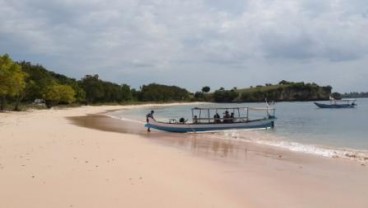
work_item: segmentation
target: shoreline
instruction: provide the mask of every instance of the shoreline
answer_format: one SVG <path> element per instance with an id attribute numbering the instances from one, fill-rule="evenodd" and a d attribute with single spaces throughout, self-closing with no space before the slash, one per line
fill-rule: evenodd
<path id="1" fill-rule="evenodd" d="M 101 129 L 82 128 L 69 121 L 70 117 L 78 117 L 86 119 L 82 122 L 91 122 L 84 116 L 94 114 L 96 119 L 106 119 L 101 113 L 111 110 L 129 108 L 129 106 L 111 106 L 93 107 L 89 106 L 73 109 L 64 109 L 0 114 L 0 186 L 0 207 L 11 207 L 171 207 L 325 207 L 367 207 L 368 168 L 347 160 L 338 160 L 279 150 L 258 145 L 241 144 L 237 141 L 215 141 L 199 135 L 177 136 L 160 133 L 148 134 L 144 130 L 139 132 L 112 132 Z M 107 128 L 113 123 L 106 123 Z M 134 108 L 143 106 L 130 106 Z"/>
<path id="2" fill-rule="evenodd" d="M 129 120 L 112 117 L 106 113 L 101 113 L 97 115 L 88 115 L 79 117 L 69 118 L 75 124 L 79 126 L 106 131 L 139 135 L 148 138 L 155 138 L 158 143 L 170 146 L 176 146 L 182 149 L 189 149 L 189 151 L 206 152 L 212 152 L 211 154 L 216 155 L 218 151 L 222 151 L 222 155 L 228 156 L 229 153 L 243 151 L 265 152 L 265 150 L 270 150 L 270 154 L 280 158 L 286 155 L 294 154 L 293 158 L 300 155 L 304 155 L 307 157 L 312 157 L 336 160 L 340 160 L 357 163 L 363 166 L 367 166 L 368 158 L 366 155 L 358 155 L 364 151 L 359 150 L 337 149 L 332 149 L 305 145 L 303 146 L 317 149 L 321 151 L 328 151 L 329 155 L 323 154 L 319 154 L 309 151 L 300 151 L 291 149 L 288 147 L 263 142 L 259 143 L 238 139 L 229 141 L 228 139 L 212 138 L 207 138 L 209 134 L 185 134 L 165 132 L 156 130 L 151 133 L 147 134 L 145 128 Z"/>
<path id="3" fill-rule="evenodd" d="M 293 142 L 281 142 L 277 143 L 270 141 L 248 141 L 240 139 L 240 140 L 251 145 L 261 146 L 263 148 L 270 148 L 281 151 L 288 151 L 310 155 L 336 159 L 350 160 L 359 163 L 363 166 L 368 166 L 368 151 L 364 150 L 347 148 L 335 148 L 315 145 L 305 144 Z M 124 133 L 129 133 L 141 135 L 146 135 L 146 131 L 144 131 L 142 127 L 137 128 L 138 123 L 136 120 L 132 120 L 123 118 L 119 118 L 110 114 L 111 110 L 110 112 L 101 113 L 97 115 L 88 115 L 84 117 L 70 118 L 72 120 L 78 125 L 102 130 L 109 131 Z M 169 134 L 175 137 L 180 137 L 185 134 L 174 134 L 157 130 L 153 130 L 156 134 L 160 134 L 161 137 Z M 151 107 L 163 106 L 182 105 L 186 105 L 189 103 L 175 103 L 171 104 L 155 105 L 150 105 L 142 106 L 142 108 Z M 94 124 L 89 123 L 89 124 L 84 123 L 85 120 L 94 121 Z M 142 119 L 142 125 L 144 123 Z M 256 137 L 258 135 L 252 135 Z M 115 111 L 120 111 L 118 110 L 112 110 Z"/>

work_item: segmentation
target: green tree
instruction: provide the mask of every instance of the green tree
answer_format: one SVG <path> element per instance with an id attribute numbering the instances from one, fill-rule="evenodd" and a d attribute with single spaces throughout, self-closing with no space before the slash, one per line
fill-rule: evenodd
<path id="1" fill-rule="evenodd" d="M 86 75 L 80 82 L 80 84 L 85 92 L 86 100 L 89 103 L 94 103 L 98 102 L 102 100 L 105 94 L 103 83 L 99 78 L 100 77 L 96 74 L 97 75 Z"/>
<path id="2" fill-rule="evenodd" d="M 239 93 L 235 90 L 234 89 L 230 90 L 225 90 L 224 88 L 220 88 L 220 89 L 215 91 L 213 97 L 215 102 L 233 102 L 239 95 Z"/>
<path id="3" fill-rule="evenodd" d="M 279 85 L 287 85 L 293 82 L 289 82 L 285 80 L 283 80 L 279 82 Z"/>
<path id="4" fill-rule="evenodd" d="M 28 102 L 32 102 L 36 99 L 40 99 L 43 95 L 48 86 L 52 85 L 52 84 L 57 81 L 51 76 L 50 72 L 40 65 L 33 65 L 29 62 L 27 62 L 23 61 L 18 64 L 22 66 L 22 70 L 28 74 L 30 74 L 29 75 L 26 80 L 27 85 L 26 83 L 25 95 L 24 100 Z"/>
<path id="5" fill-rule="evenodd" d="M 133 97 L 132 92 L 129 85 L 125 84 L 121 85 L 121 91 L 122 101 L 127 101 L 132 100 Z"/>
<path id="6" fill-rule="evenodd" d="M 189 99 L 189 93 L 186 89 L 180 88 L 176 86 L 169 86 L 152 83 L 153 84 L 145 85 L 141 86 L 141 91 L 139 95 L 139 99 L 142 101 L 185 101 Z"/>
<path id="7" fill-rule="evenodd" d="M 341 94 L 337 92 L 333 92 L 331 95 L 333 98 L 338 100 L 342 98 Z"/>
<path id="8" fill-rule="evenodd" d="M 43 96 L 43 98 L 46 102 L 47 107 L 51 107 L 58 104 L 69 104 L 75 101 L 75 92 L 73 88 L 71 86 L 67 85 L 63 85 L 55 83 L 49 86 L 48 86 Z"/>
<path id="9" fill-rule="evenodd" d="M 210 91 L 210 87 L 209 86 L 206 86 L 202 87 L 202 92 L 204 93 L 208 93 Z"/>
<path id="10" fill-rule="evenodd" d="M 1 98 L 0 110 L 4 110 L 6 99 L 7 96 L 16 98 L 16 104 L 14 110 L 18 110 L 20 99 L 21 101 L 23 91 L 24 91 L 26 85 L 25 80 L 27 76 L 27 74 L 22 71 L 21 66 L 12 61 L 8 54 L 4 54 L 6 55 L 0 56 L 0 100 Z"/>

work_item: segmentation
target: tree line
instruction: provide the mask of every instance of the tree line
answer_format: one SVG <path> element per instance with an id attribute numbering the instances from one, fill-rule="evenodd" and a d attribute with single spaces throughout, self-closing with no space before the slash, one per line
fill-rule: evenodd
<path id="1" fill-rule="evenodd" d="M 352 92 L 348 93 L 345 93 L 341 95 L 341 97 L 346 98 L 367 98 L 368 96 L 368 92 Z"/>
<path id="2" fill-rule="evenodd" d="M 270 84 L 260 85 L 243 89 L 234 88 L 227 90 L 222 87 L 212 92 L 209 86 L 204 86 L 201 91 L 192 93 L 183 88 L 176 86 L 170 86 L 153 83 L 146 85 L 142 85 L 139 90 L 132 88 L 126 84 L 118 84 L 106 81 L 100 79 L 99 75 L 85 75 L 82 79 L 78 80 L 47 70 L 41 65 L 24 61 L 20 62 L 14 62 L 7 54 L 0 56 L 0 110 L 4 110 L 5 106 L 12 106 L 14 110 L 19 110 L 20 104 L 30 104 L 37 100 L 42 100 L 47 107 L 51 107 L 56 105 L 82 104 L 126 103 L 139 102 L 178 102 L 197 101 L 220 102 L 262 102 L 266 99 L 276 101 L 300 101 L 328 99 L 331 94 L 332 86 L 324 86 L 321 87 L 314 83 L 294 82 L 290 82 L 283 80 L 277 84 Z"/>
<path id="3" fill-rule="evenodd" d="M 138 102 L 158 102 L 181 101 L 190 101 L 191 94 L 185 89 L 175 86 L 168 86 L 153 83 L 141 86 L 140 90 L 132 89 L 128 84 L 118 84 L 102 80 L 97 74 L 93 75 L 85 75 L 82 79 L 78 80 L 68 77 L 64 75 L 55 73 L 46 69 L 41 65 L 37 64 L 35 65 L 25 61 L 19 62 L 14 62 L 7 54 L 0 56 L 0 110 L 4 110 L 8 103 L 12 104 L 14 110 L 19 110 L 20 103 L 27 104 L 33 103 L 36 100 L 43 100 L 48 108 L 56 105 L 76 103 L 77 104 L 92 104 L 115 103 Z"/>

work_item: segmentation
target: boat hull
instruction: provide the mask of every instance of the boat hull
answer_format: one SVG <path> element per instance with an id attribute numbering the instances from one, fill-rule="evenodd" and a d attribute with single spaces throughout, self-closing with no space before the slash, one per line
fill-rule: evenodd
<path id="1" fill-rule="evenodd" d="M 274 128 L 274 122 L 275 118 L 270 119 L 263 119 L 245 122 L 229 123 L 200 123 L 196 124 L 192 123 L 170 123 L 158 122 L 152 119 L 151 118 L 145 127 L 164 131 L 181 133 L 192 132 L 216 131 L 232 129 L 243 129 L 266 128 Z"/>
<path id="2" fill-rule="evenodd" d="M 354 108 L 355 106 L 355 104 L 326 104 L 314 102 L 314 104 L 320 108 Z"/>

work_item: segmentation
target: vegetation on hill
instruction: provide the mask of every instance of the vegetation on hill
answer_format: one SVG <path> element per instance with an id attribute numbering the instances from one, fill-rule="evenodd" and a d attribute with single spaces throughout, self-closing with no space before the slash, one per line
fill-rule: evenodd
<path id="1" fill-rule="evenodd" d="M 234 88 L 230 90 L 227 90 L 222 87 L 212 93 L 205 94 L 202 92 L 196 92 L 195 97 L 205 101 L 224 102 L 262 102 L 266 100 L 273 101 L 298 101 L 321 100 L 327 100 L 331 94 L 332 86 L 319 86 L 315 83 L 293 82 L 289 82 L 284 80 L 276 84 L 267 84 L 263 86 L 259 85 L 255 87 L 252 87 L 241 89 Z"/>
<path id="2" fill-rule="evenodd" d="M 270 84 L 266 84 L 266 86 L 261 86 L 253 87 L 246 89 L 238 90 L 240 97 L 237 98 L 237 101 L 263 101 L 266 99 L 276 101 L 296 101 L 319 100 L 324 100 L 328 99 L 331 94 L 332 86 L 319 86 L 315 83 L 293 82 L 289 82 L 284 80 L 274 85 Z"/>
<path id="3" fill-rule="evenodd" d="M 340 96 L 343 98 L 367 98 L 368 96 L 368 92 L 351 92 L 349 93 L 345 93 Z"/>
<path id="4" fill-rule="evenodd" d="M 27 104 L 44 102 L 47 107 L 51 107 L 55 105 L 76 103 L 81 104 L 125 103 L 128 102 L 156 102 L 199 101 L 222 102 L 262 102 L 266 99 L 270 101 L 300 101 L 328 99 L 331 94 L 332 86 L 319 86 L 314 83 L 294 82 L 282 81 L 277 84 L 270 84 L 242 89 L 235 88 L 228 90 L 221 88 L 212 92 L 209 86 L 204 86 L 201 91 L 196 92 L 193 94 L 184 89 L 177 86 L 170 86 L 153 83 L 141 86 L 139 90 L 133 89 L 128 84 L 118 84 L 101 80 L 98 75 L 85 75 L 82 79 L 78 80 L 50 71 L 38 64 L 34 65 L 29 62 L 15 62 L 6 54 L 0 57 L 0 110 L 4 109 L 7 102 L 12 103 L 15 110 L 19 110 L 19 103 Z"/>

